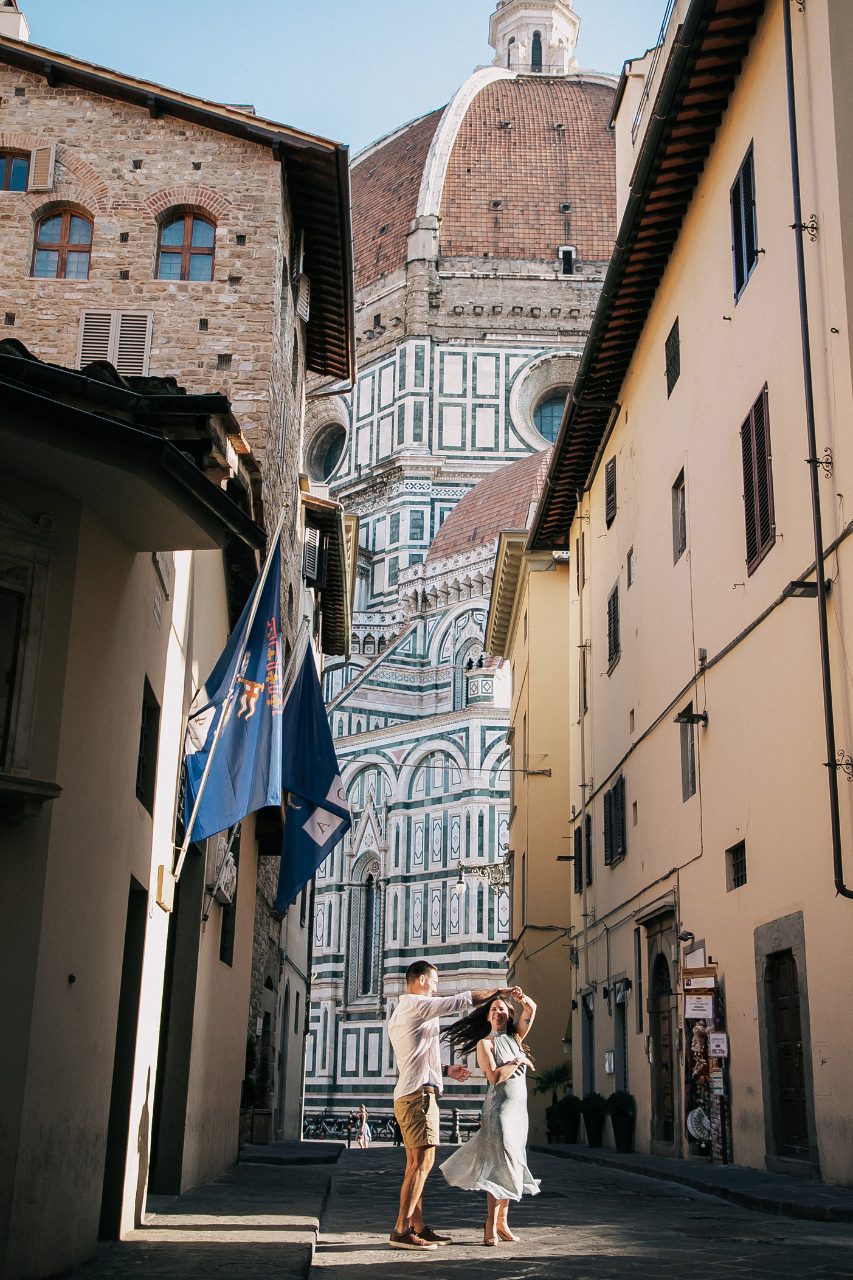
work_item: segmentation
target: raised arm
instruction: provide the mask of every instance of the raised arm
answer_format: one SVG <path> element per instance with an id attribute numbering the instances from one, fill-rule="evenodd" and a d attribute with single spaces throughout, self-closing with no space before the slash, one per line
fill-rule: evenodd
<path id="1" fill-rule="evenodd" d="M 522 1039 L 528 1034 L 536 1015 L 537 1007 L 536 1003 L 525 994 L 520 987 L 514 987 L 510 993 L 512 998 L 522 1005 L 522 1012 L 516 1024 L 518 1036 Z"/>

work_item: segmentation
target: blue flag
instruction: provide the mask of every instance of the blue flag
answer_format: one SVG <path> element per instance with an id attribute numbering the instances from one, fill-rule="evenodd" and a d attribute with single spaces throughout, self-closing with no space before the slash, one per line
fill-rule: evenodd
<path id="1" fill-rule="evenodd" d="M 250 813 L 269 805 L 281 805 L 282 709 L 282 660 L 280 598 L 281 556 L 278 538 L 263 586 L 260 577 L 222 654 L 191 706 L 185 742 L 186 782 L 184 821 L 188 824 L 218 726 L 222 726 L 190 839 L 196 842 L 230 827 Z M 259 603 L 250 627 L 250 619 L 256 597 Z"/>
<path id="2" fill-rule="evenodd" d="M 284 714 L 282 785 L 289 795 L 286 811 L 279 881 L 275 909 L 282 914 L 350 827 L 351 821 L 313 655 L 309 645 L 293 687 L 286 700 Z"/>

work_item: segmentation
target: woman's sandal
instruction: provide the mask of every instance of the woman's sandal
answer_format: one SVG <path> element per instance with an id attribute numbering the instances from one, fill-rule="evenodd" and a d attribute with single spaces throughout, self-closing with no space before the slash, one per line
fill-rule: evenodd
<path id="1" fill-rule="evenodd" d="M 496 1225 L 496 1231 L 499 1238 L 505 1241 L 512 1242 L 519 1242 L 521 1238 L 511 1232 L 511 1230 L 507 1227 L 504 1231 L 500 1225 Z"/>
<path id="2" fill-rule="evenodd" d="M 484 1225 L 484 1234 L 483 1245 L 489 1247 L 497 1245 L 497 1241 L 494 1236 L 490 1239 L 486 1234 L 488 1225 L 488 1221 Z"/>

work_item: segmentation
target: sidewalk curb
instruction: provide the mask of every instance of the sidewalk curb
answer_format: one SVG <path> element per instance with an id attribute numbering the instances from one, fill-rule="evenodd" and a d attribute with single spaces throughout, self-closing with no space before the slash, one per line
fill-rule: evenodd
<path id="1" fill-rule="evenodd" d="M 850 1209 L 829 1205 L 805 1204 L 726 1186 L 718 1182 L 709 1182 L 690 1174 L 687 1168 L 660 1169 L 641 1162 L 629 1163 L 605 1156 L 592 1154 L 585 1150 L 574 1150 L 556 1145 L 532 1146 L 531 1150 L 547 1155 L 638 1175 L 684 1185 L 706 1194 L 721 1198 L 752 1211 L 804 1220 L 838 1223 L 853 1223 L 853 1192 Z M 673 1166 L 682 1166 L 685 1162 L 672 1160 Z"/>

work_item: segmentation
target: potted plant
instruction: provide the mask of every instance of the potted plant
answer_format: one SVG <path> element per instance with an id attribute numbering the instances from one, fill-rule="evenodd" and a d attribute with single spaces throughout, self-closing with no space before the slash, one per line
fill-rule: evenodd
<path id="1" fill-rule="evenodd" d="M 623 1153 L 631 1152 L 634 1148 L 634 1133 L 636 1114 L 636 1102 L 634 1096 L 629 1092 L 622 1090 L 617 1090 L 607 1098 L 607 1114 L 610 1116 L 616 1150 Z"/>
<path id="2" fill-rule="evenodd" d="M 561 1141 L 571 1144 L 578 1142 L 582 1105 L 581 1099 L 573 1093 L 568 1093 L 556 1103 L 556 1127 Z"/>
<path id="3" fill-rule="evenodd" d="M 606 1099 L 599 1093 L 593 1091 L 584 1095 L 581 1104 L 581 1109 L 584 1119 L 588 1147 L 600 1147 L 603 1142 L 604 1119 L 607 1113 L 606 1108 Z"/>
<path id="4" fill-rule="evenodd" d="M 572 1080 L 572 1068 L 570 1060 L 553 1066 L 544 1068 L 538 1071 L 533 1093 L 540 1094 L 551 1093 L 551 1106 L 555 1106 L 558 1101 L 558 1091 L 566 1092 L 571 1088 Z"/>
<path id="5" fill-rule="evenodd" d="M 270 1106 L 270 1090 L 271 1086 L 269 1057 L 263 1052 L 254 1074 L 254 1103 L 252 1117 L 252 1143 L 268 1144 L 271 1135 L 272 1119 L 272 1112 Z"/>

